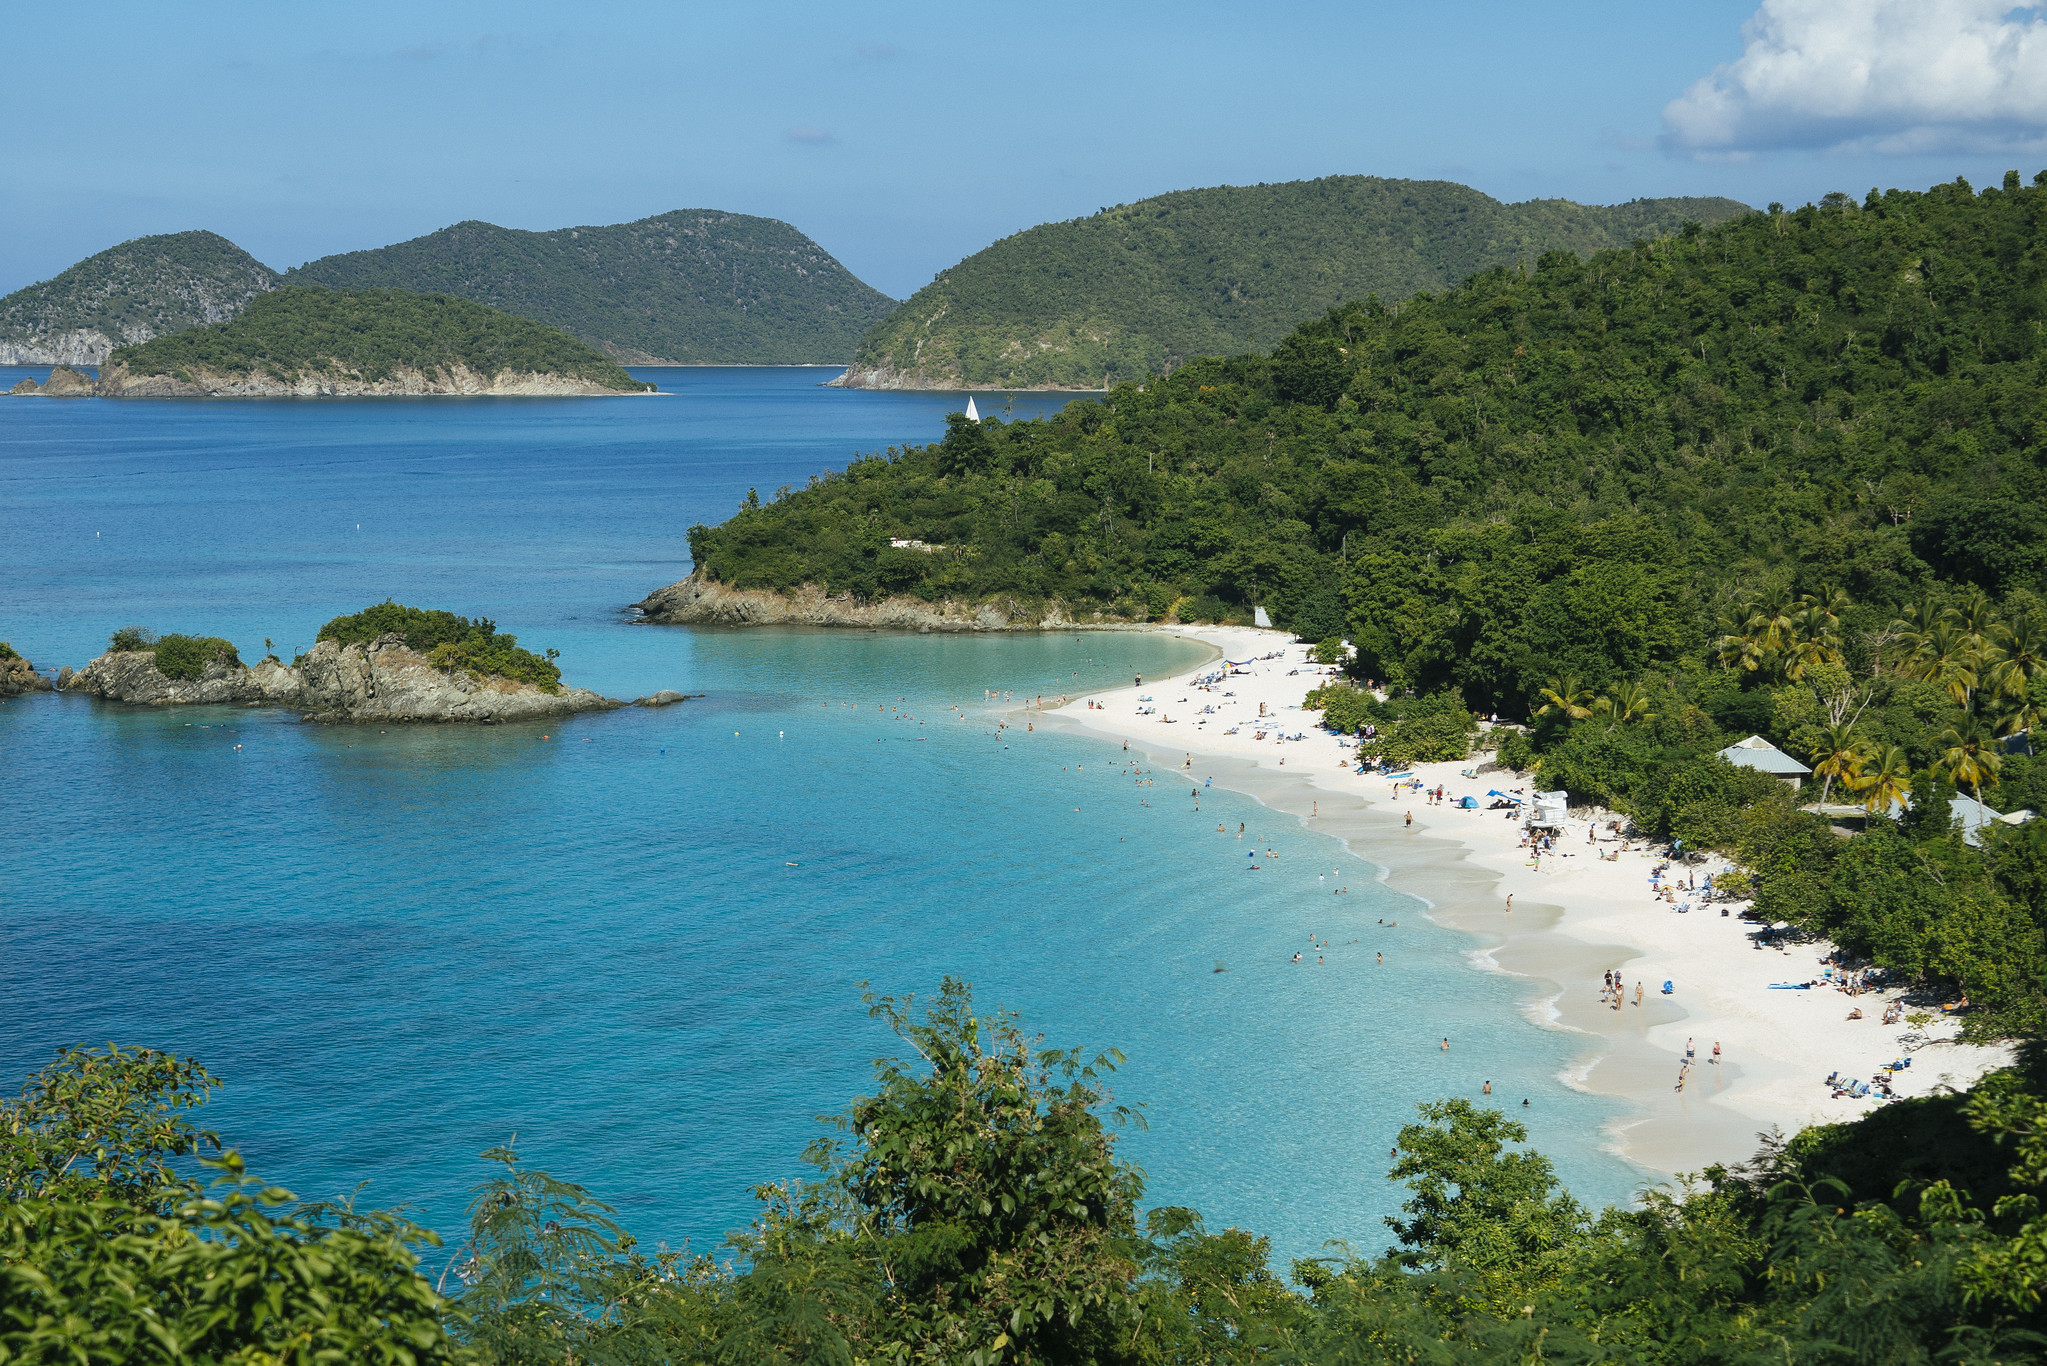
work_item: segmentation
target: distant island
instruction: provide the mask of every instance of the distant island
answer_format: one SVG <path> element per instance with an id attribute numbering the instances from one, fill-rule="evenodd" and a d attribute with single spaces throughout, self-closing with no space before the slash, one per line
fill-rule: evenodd
<path id="1" fill-rule="evenodd" d="M 1377 296 L 1384 304 L 1455 286 L 1474 273 L 1502 265 L 1532 265 L 1545 251 L 1568 250 L 1580 256 L 1674 233 L 1690 220 L 1709 227 L 1751 210 L 1724 198 L 1654 199 L 1601 208 L 1552 199 L 1507 204 L 1455 183 L 1338 176 L 1310 181 L 1181 191 L 1014 234 L 946 270 L 863 336 L 842 386 L 866 388 L 1098 389 L 1171 371 L 1197 356 L 1270 350 L 1302 320 L 1343 302 Z"/>
<path id="2" fill-rule="evenodd" d="M 444 610 L 414 608 L 388 601 L 328 621 L 312 649 L 286 664 L 272 653 L 253 666 L 245 665 L 233 643 L 223 638 L 157 633 L 131 626 L 113 633 L 106 651 L 79 671 L 61 670 L 55 686 L 66 692 L 139 705 L 267 705 L 299 709 L 310 720 L 329 722 L 466 722 L 487 724 L 548 718 L 627 705 L 589 690 L 564 686 L 553 649 L 541 654 L 520 647 L 516 636 L 500 633 L 488 618 L 469 619 Z M 684 700 L 681 693 L 666 691 L 639 699 L 635 705 L 660 706 Z"/>
<path id="3" fill-rule="evenodd" d="M 285 286 L 260 295 L 233 321 L 194 328 L 112 351 L 93 390 L 101 396 L 123 398 L 186 397 L 524 396 L 614 395 L 646 392 L 653 387 L 632 378 L 616 362 L 557 329 L 451 296 L 388 290 L 336 290 L 307 286 Z"/>
<path id="4" fill-rule="evenodd" d="M 845 364 L 863 333 L 890 313 L 895 302 L 858 279 L 823 248 L 786 222 L 713 210 L 688 208 L 625 224 L 532 232 L 470 220 L 397 245 L 321 258 L 288 273 L 286 281 L 342 288 L 393 288 L 453 295 L 559 327 L 625 364 Z"/>
<path id="5" fill-rule="evenodd" d="M 254 297 L 276 286 L 279 276 L 233 243 L 211 232 L 192 231 L 136 238 L 85 259 L 51 279 L 0 298 L 0 365 L 101 366 L 116 347 L 134 344 L 196 326 L 225 321 L 238 315 Z"/>

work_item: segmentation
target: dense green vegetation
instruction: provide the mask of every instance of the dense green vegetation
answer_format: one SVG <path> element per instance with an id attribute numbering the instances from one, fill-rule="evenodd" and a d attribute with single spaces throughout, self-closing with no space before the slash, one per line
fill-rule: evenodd
<path id="1" fill-rule="evenodd" d="M 398 635 L 409 649 L 425 655 L 435 667 L 451 671 L 460 670 L 479 678 L 493 675 L 538 686 L 551 693 L 559 693 L 561 673 L 555 662 L 559 652 L 549 648 L 543 655 L 518 647 L 517 636 L 497 632 L 493 621 L 486 618 L 469 619 L 443 610 L 411 608 L 388 600 L 355 613 L 334 618 L 322 627 L 316 639 L 341 645 L 368 644 L 386 635 Z"/>
<path id="2" fill-rule="evenodd" d="M 706 210 L 679 210 L 627 224 L 529 232 L 469 221 L 393 246 L 326 257 L 287 273 L 288 281 L 349 289 L 394 288 L 462 297 L 569 331 L 623 363 L 803 364 L 844 362 L 862 333 L 891 310 L 894 302 L 857 279 L 819 245 L 781 221 Z"/>
<path id="3" fill-rule="evenodd" d="M 1689 219 L 1712 225 L 1748 209 L 1726 199 L 1643 200 L 1608 208 L 1544 199 L 1510 206 L 1454 183 L 1339 176 L 1314 181 L 1179 191 L 1062 223 L 1041 225 L 1000 241 L 945 271 L 861 339 L 853 368 L 893 370 L 927 385 L 1101 388 L 1179 367 L 1195 357 L 1270 348 L 1301 321 L 1343 301 L 1375 295 L 1388 302 L 1448 287 L 1488 267 L 1534 262 L 1544 251 L 1592 252 L 1676 232 Z"/>
<path id="4" fill-rule="evenodd" d="M 976 1019 L 967 989 L 949 981 L 928 1014 L 884 997 L 871 1004 L 917 1059 L 878 1061 L 874 1093 L 855 1100 L 808 1155 L 813 1177 L 758 1186 L 759 1215 L 729 1240 L 729 1260 L 644 1248 L 591 1192 L 492 1149 L 462 1243 L 450 1251 L 397 1215 L 314 1203 L 256 1185 L 190 1114 L 216 1082 L 192 1061 L 145 1050 L 68 1051 L 0 1110 L 0 1362 L 23 1363 L 352 1361 L 483 1364 L 928 1362 L 1054 1366 L 1225 1363 L 1634 1363 L 1638 1366 L 1723 1366 L 1728 1363 L 2037 1363 L 2047 1358 L 2041 1190 L 2047 1183 L 2047 1075 L 2034 1057 L 1963 1095 L 1937 1094 L 1768 1144 L 1750 1163 L 1649 1192 L 1636 1208 L 1590 1211 L 1563 1188 L 1520 1124 L 1461 1098 L 1428 1104 L 1397 1136 L 1390 1176 L 1408 1191 L 1382 1255 L 1340 1250 L 1275 1270 L 1267 1240 L 1250 1230 L 1210 1230 L 1193 1209 L 1143 1206 L 1144 1175 L 1116 1156 L 1113 1124 L 1129 1117 L 1104 1089 L 1117 1057 L 1034 1047 L 1011 1017 Z M 1372 1231 L 1330 1229 L 1355 1247 Z"/>
<path id="5" fill-rule="evenodd" d="M 1400 764 L 1459 754 L 1475 713 L 1532 723 L 1500 740 L 1500 758 L 1659 837 L 1736 853 L 1754 909 L 1972 1003 L 1971 1031 L 2030 1033 L 2047 1008 L 2047 876 L 2035 870 L 2047 831 L 1996 827 L 1962 842 L 1950 829 L 1955 789 L 2002 810 L 2047 809 L 2047 764 L 2025 753 L 2047 676 L 2047 181 L 2013 175 L 1978 194 L 1964 182 L 1748 215 L 1584 261 L 1563 250 L 1394 307 L 1369 299 L 1312 319 L 1268 355 L 1203 361 L 1030 423 L 954 419 L 941 443 L 862 459 L 691 535 L 700 573 L 746 587 L 819 583 L 838 593 L 1061 600 L 1131 618 L 1244 619 L 1255 604 L 1310 641 L 1351 640 L 1351 681 L 1391 689 L 1388 703 L 1339 687 L 1316 700 L 1339 728 L 1379 727 L 1371 753 Z M 1713 756 L 1758 732 L 1816 770 L 1802 794 Z M 935 555 L 893 550 L 892 536 L 943 546 Z M 1848 843 L 1828 831 L 1843 818 L 1871 829 Z M 1853 816 L 1799 811 L 1823 799 Z"/>
<path id="6" fill-rule="evenodd" d="M 460 365 L 488 377 L 506 371 L 571 376 L 624 392 L 647 388 L 608 358 L 557 329 L 454 297 L 389 290 L 348 291 L 286 285 L 258 297 L 235 319 L 116 349 L 109 359 L 136 374 L 188 375 L 202 369 L 225 375 L 266 374 L 287 382 L 307 375 L 375 382 L 409 367 L 430 374 Z"/>
<path id="7" fill-rule="evenodd" d="M 116 631 L 110 638 L 108 650 L 115 652 L 140 652 L 152 654 L 156 668 L 168 678 L 180 681 L 197 680 L 215 661 L 229 668 L 243 667 L 236 648 L 230 641 L 221 638 L 198 637 L 175 633 L 162 635 L 138 626 L 127 626 Z"/>
<path id="8" fill-rule="evenodd" d="M 210 232 L 190 231 L 134 239 L 85 259 L 51 279 L 0 298 L 0 352 L 47 350 L 64 334 L 82 330 L 100 334 L 107 348 L 234 317 L 255 297 L 275 286 L 279 277 L 234 244 Z M 96 363 L 103 351 L 85 360 Z"/>

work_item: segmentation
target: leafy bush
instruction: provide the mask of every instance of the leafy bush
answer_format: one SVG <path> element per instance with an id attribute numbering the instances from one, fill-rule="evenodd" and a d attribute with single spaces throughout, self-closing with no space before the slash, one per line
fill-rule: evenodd
<path id="1" fill-rule="evenodd" d="M 161 636 L 145 628 L 130 625 L 119 629 L 110 637 L 109 651 L 120 653 L 142 652 L 152 654 L 156 668 L 168 678 L 178 681 L 192 681 L 200 678 L 217 661 L 229 668 L 244 668 L 236 647 L 227 639 L 212 637 L 198 637 L 175 633 Z"/>
<path id="2" fill-rule="evenodd" d="M 1778 780 L 1751 768 L 1734 765 L 1714 754 L 1662 766 L 1644 775 L 1632 805 L 1636 821 L 1658 838 L 1677 838 L 1694 848 L 1732 848 L 1742 832 L 1741 811 L 1754 803 L 1772 803 L 1789 811 L 1792 796 Z"/>
<path id="3" fill-rule="evenodd" d="M 387 635 L 400 636 L 407 648 L 427 656 L 432 666 L 448 671 L 464 671 L 476 677 L 493 675 L 538 686 L 552 694 L 560 691 L 561 672 L 554 662 L 558 653 L 549 649 L 544 657 L 519 647 L 515 636 L 496 632 L 495 623 L 485 617 L 472 620 L 443 610 L 411 608 L 388 600 L 357 613 L 331 619 L 320 631 L 316 639 L 333 641 L 340 645 L 367 644 Z"/>
<path id="4" fill-rule="evenodd" d="M 1534 768 L 1537 762 L 1537 756 L 1533 744 L 1527 735 L 1517 730 L 1499 730 L 1494 733 L 1499 736 L 1496 760 L 1500 765 L 1517 773 L 1524 773 Z"/>
<path id="5" fill-rule="evenodd" d="M 1381 706 L 1372 694 L 1344 680 L 1337 679 L 1308 692 L 1303 701 L 1304 710 L 1321 711 L 1323 727 L 1343 734 L 1355 734 L 1365 725 L 1381 719 Z"/>
<path id="6" fill-rule="evenodd" d="M 7 641 L 0 641 L 0 660 L 9 660 L 22 658 Z"/>
<path id="7" fill-rule="evenodd" d="M 1330 636 L 1318 642 L 1314 647 L 1313 658 L 1318 664 L 1333 665 L 1341 663 L 1346 656 L 1346 650 L 1340 637 Z"/>

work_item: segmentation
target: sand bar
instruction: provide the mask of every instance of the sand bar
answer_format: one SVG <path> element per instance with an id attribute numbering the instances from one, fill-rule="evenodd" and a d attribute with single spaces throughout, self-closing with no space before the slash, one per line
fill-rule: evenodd
<path id="1" fill-rule="evenodd" d="M 1533 785 L 1474 760 L 1416 766 L 1413 777 L 1447 794 L 1441 806 L 1378 775 L 1357 775 L 1350 750 L 1299 705 L 1321 671 L 1287 633 L 1234 627 L 1165 627 L 1246 664 L 1208 692 L 1192 688 L 1191 679 L 1224 666 L 1216 660 L 1181 674 L 1045 707 L 1051 715 L 1143 749 L 1160 769 L 1246 793 L 1334 838 L 1381 870 L 1389 887 L 1426 900 L 1433 919 L 1476 936 L 1479 963 L 1526 979 L 1531 1019 L 1586 1035 L 1587 1048 L 1566 1082 L 1630 1101 L 1635 1112 L 1614 1123 L 1607 1146 L 1658 1175 L 1747 1159 L 1760 1133 L 1852 1119 L 1884 1102 L 1835 1097 L 1824 1082 L 1832 1072 L 1868 1081 L 1886 1062 L 1911 1058 L 1892 1084 L 1901 1097 L 1966 1085 L 2009 1058 L 2008 1050 L 1957 1044 L 1958 1021 L 1942 1018 L 1922 1028 L 1879 1023 L 1895 991 L 1851 997 L 1829 986 L 1793 991 L 1772 986 L 1822 978 L 1830 943 L 1757 948 L 1756 925 L 1682 890 L 1670 901 L 1652 898 L 1650 876 L 1665 854 L 1637 842 L 1625 853 L 1606 813 L 1574 811 L 1552 853 L 1532 866 L 1520 821 L 1486 807 L 1491 792 Z M 1617 1011 L 1600 1001 L 1603 972 L 1622 973 L 1627 1002 Z M 1717 857 L 1684 872 L 1698 881 L 1729 866 Z M 1482 800 L 1477 811 L 1448 804 L 1466 794 Z M 1697 1060 L 1683 1068 L 1688 1043 Z"/>

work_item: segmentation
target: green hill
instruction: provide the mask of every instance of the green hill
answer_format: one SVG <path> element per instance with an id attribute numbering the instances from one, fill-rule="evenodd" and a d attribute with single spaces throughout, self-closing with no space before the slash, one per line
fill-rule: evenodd
<path id="1" fill-rule="evenodd" d="M 1177 367 L 1192 357 L 1270 348 L 1304 318 L 1346 300 L 1378 295 L 1386 303 L 1455 285 L 1473 273 L 1561 248 L 1583 254 L 1675 232 L 1688 220 L 1710 226 L 1749 210 L 1728 199 L 1660 199 L 1603 208 L 1550 199 L 1507 205 L 1457 183 L 1338 176 L 1313 181 L 1179 191 L 1067 222 L 1043 225 L 1002 240 L 944 272 L 861 338 L 846 384 L 858 387 L 1099 388 Z"/>
<path id="2" fill-rule="evenodd" d="M 796 364 L 845 362 L 863 331 L 888 313 L 893 301 L 858 280 L 821 247 L 789 225 L 776 220 L 705 210 L 679 210 L 628 224 L 531 232 L 471 220 L 391 247 L 324 257 L 288 273 L 289 281 L 352 289 L 389 288 L 454 295 L 562 328 L 624 363 Z"/>
<path id="3" fill-rule="evenodd" d="M 192 231 L 133 239 L 86 259 L 51 279 L 0 298 L 0 365 L 99 365 L 114 347 L 236 316 L 255 296 L 277 285 L 276 274 L 229 241 L 211 232 Z"/>
<path id="4" fill-rule="evenodd" d="M 155 392 L 145 381 L 156 379 L 221 391 L 221 380 L 245 380 L 275 388 L 309 381 L 357 393 L 403 381 L 406 371 L 427 376 L 430 392 L 452 392 L 462 370 L 486 380 L 498 376 L 558 376 L 603 390 L 635 393 L 645 388 L 612 360 L 556 328 L 450 296 L 387 290 L 349 291 L 290 284 L 259 296 L 237 319 L 181 332 L 113 351 L 102 379 L 103 392 Z"/>

